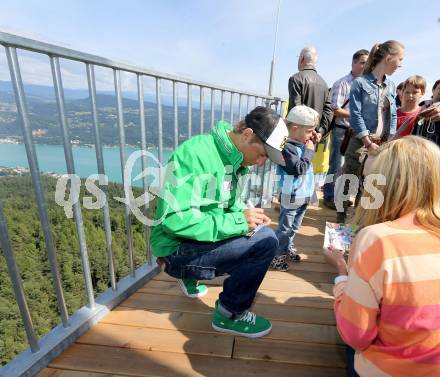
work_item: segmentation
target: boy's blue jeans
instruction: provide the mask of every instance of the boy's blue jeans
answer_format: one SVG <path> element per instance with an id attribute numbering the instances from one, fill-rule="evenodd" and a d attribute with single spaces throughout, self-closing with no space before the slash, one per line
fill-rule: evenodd
<path id="1" fill-rule="evenodd" d="M 279 221 L 279 225 L 276 233 L 279 243 L 278 249 L 276 253 L 276 257 L 287 253 L 294 248 L 294 239 L 295 235 L 302 223 L 307 207 L 308 203 L 305 203 L 296 208 L 291 208 L 285 207 L 281 204 L 280 210 Z"/>
<path id="2" fill-rule="evenodd" d="M 278 245 L 277 237 L 272 229 L 266 226 L 255 233 L 252 237 L 240 236 L 217 242 L 200 242 L 189 240 L 183 242 L 174 254 L 165 257 L 166 266 L 165 271 L 170 275 L 179 279 L 209 280 L 221 275 L 227 274 L 231 275 L 224 280 L 223 289 L 219 297 L 221 305 L 235 316 L 239 316 L 251 306 L 260 285 L 273 258 Z"/>

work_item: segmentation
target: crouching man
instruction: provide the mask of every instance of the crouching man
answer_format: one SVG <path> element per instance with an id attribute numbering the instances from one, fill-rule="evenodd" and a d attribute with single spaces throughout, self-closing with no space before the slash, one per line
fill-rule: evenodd
<path id="1" fill-rule="evenodd" d="M 247 208 L 239 198 L 240 194 L 237 188 L 251 165 L 263 165 L 268 157 L 278 164 L 283 163 L 281 152 L 287 140 L 288 130 L 283 120 L 273 110 L 262 107 L 257 107 L 233 127 L 225 121 L 218 122 L 210 134 L 193 137 L 177 148 L 170 158 L 165 176 L 162 193 L 158 199 L 156 214 L 157 225 L 152 229 L 151 244 L 154 255 L 165 263 L 165 271 L 177 279 L 184 293 L 189 297 L 200 297 L 207 293 L 207 286 L 198 283 L 199 280 L 209 280 L 221 275 L 228 274 L 212 314 L 212 325 L 215 330 L 249 337 L 260 337 L 270 333 L 272 326 L 268 320 L 249 311 L 255 296 L 278 246 L 278 240 L 271 228 L 267 226 L 271 221 L 261 208 Z"/>

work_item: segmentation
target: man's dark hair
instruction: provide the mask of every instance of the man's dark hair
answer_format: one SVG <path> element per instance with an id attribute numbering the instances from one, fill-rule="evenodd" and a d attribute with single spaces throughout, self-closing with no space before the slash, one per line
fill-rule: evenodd
<path id="1" fill-rule="evenodd" d="M 398 90 L 402 90 L 404 86 L 404 83 L 406 82 L 401 82 L 397 85 L 396 89 Z"/>
<path id="2" fill-rule="evenodd" d="M 356 51 L 353 56 L 352 61 L 355 63 L 357 63 L 361 56 L 365 55 L 369 55 L 369 51 L 365 49 L 361 49 L 361 50 Z"/>
<path id="3" fill-rule="evenodd" d="M 247 127 L 251 128 L 258 137 L 264 142 L 267 140 L 275 128 L 281 116 L 273 110 L 269 108 L 263 106 L 259 106 L 254 108 L 250 113 L 246 115 L 245 120 Z"/>
<path id="4" fill-rule="evenodd" d="M 432 88 L 433 92 L 435 90 L 438 85 L 440 85 L 440 80 L 436 80 Z"/>

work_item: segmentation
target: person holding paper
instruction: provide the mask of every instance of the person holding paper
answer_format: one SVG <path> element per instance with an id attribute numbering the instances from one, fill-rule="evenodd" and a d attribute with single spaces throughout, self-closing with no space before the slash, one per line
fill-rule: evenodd
<path id="1" fill-rule="evenodd" d="M 260 106 L 254 109 L 234 126 L 224 121 L 219 121 L 209 134 L 196 136 L 181 144 L 171 156 L 168 162 L 163 189 L 157 202 L 156 216 L 157 224 L 152 230 L 151 243 L 154 255 L 165 265 L 165 272 L 177 279 L 185 295 L 189 297 L 200 297 L 207 293 L 207 286 L 198 283 L 199 280 L 209 280 L 221 275 L 228 274 L 216 304 L 212 318 L 212 326 L 215 330 L 254 338 L 268 334 L 272 327 L 268 320 L 249 311 L 255 296 L 278 246 L 278 240 L 271 228 L 265 225 L 251 236 L 252 232 L 261 224 L 269 224 L 270 220 L 262 208 L 248 208 L 240 199 L 239 183 L 248 173 L 248 166 L 255 165 L 262 166 L 268 157 L 276 163 L 284 163 L 281 152 L 287 140 L 288 130 L 282 118 L 273 110 Z"/>
<path id="2" fill-rule="evenodd" d="M 440 150 L 433 142 L 417 136 L 407 136 L 382 145 L 371 167 L 371 173 L 385 178 L 375 188 L 375 197 L 365 190 L 361 199 L 367 206 L 358 206 L 354 221 L 361 229 L 354 239 L 347 264 L 341 252 L 331 249 L 324 249 L 328 262 L 336 268 L 339 274 L 335 279 L 334 293 L 335 297 L 334 308 L 338 331 L 346 344 L 355 349 L 355 354 L 348 348 L 349 376 L 440 376 L 440 157 Z"/>

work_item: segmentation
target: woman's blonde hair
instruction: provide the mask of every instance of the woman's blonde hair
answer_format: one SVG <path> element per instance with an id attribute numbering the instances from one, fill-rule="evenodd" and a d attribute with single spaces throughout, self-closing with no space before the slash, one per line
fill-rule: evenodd
<path id="1" fill-rule="evenodd" d="M 394 40 L 390 40 L 380 44 L 375 44 L 372 48 L 370 52 L 366 63 L 363 70 L 363 74 L 371 73 L 378 63 L 389 55 L 395 55 L 399 53 L 404 48 L 404 44 Z"/>
<path id="2" fill-rule="evenodd" d="M 361 228 L 367 226 L 397 219 L 413 211 L 418 223 L 422 226 L 440 235 L 440 148 L 430 141 L 418 136 L 406 136 L 383 145 L 371 167 L 370 174 L 382 174 L 386 180 L 386 185 L 376 185 L 375 188 L 383 194 L 383 204 L 377 209 L 366 209 L 359 205 L 355 215 L 354 222 L 358 224 Z M 372 195 L 365 190 L 361 196 L 372 200 Z"/>

